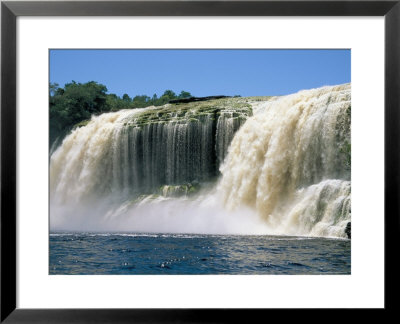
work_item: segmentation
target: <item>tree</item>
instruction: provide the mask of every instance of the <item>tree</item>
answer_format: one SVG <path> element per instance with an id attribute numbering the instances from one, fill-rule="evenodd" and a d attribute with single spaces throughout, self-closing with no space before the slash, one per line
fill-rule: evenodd
<path id="1" fill-rule="evenodd" d="M 146 95 L 137 95 L 139 96 L 135 96 L 132 101 L 132 108 L 143 108 L 148 106 L 151 105 L 150 101 L 150 97 L 149 97 Z"/>
<path id="2" fill-rule="evenodd" d="M 156 104 L 158 100 L 157 94 L 153 94 L 153 95 L 150 101 L 151 103 L 151 105 L 156 105 Z"/>
<path id="3" fill-rule="evenodd" d="M 159 99 L 155 93 L 151 98 L 146 95 L 138 95 L 132 98 L 127 93 L 123 94 L 122 98 L 114 94 L 107 94 L 107 90 L 106 86 L 93 81 L 85 83 L 79 83 L 72 81 L 62 88 L 56 83 L 49 83 L 49 90 L 50 139 L 50 145 L 59 137 L 62 138 L 77 124 L 85 120 L 90 119 L 92 115 L 100 114 L 104 112 L 115 111 L 132 108 L 143 108 L 153 105 L 158 106 L 163 105 L 174 99 L 191 97 L 190 93 L 182 90 L 178 97 L 173 90 L 166 90 Z"/>
<path id="4" fill-rule="evenodd" d="M 179 99 L 188 98 L 192 97 L 191 93 L 186 91 L 184 91 L 182 90 L 178 97 Z"/>
<path id="5" fill-rule="evenodd" d="M 50 97 L 55 95 L 55 94 L 59 88 L 59 84 L 57 83 L 50 83 L 49 88 L 49 93 Z"/>
<path id="6" fill-rule="evenodd" d="M 130 102 L 131 100 L 131 99 L 128 94 L 125 93 L 122 98 L 122 100 L 127 101 L 125 102 Z"/>
<path id="7" fill-rule="evenodd" d="M 171 99 L 175 99 L 176 98 L 176 94 L 171 90 L 166 90 L 162 96 L 163 98 L 164 96 L 169 98 Z"/>
<path id="8" fill-rule="evenodd" d="M 119 97 L 115 94 L 108 94 L 106 99 L 106 103 L 109 111 L 117 111 L 123 109 L 128 109 L 131 104 L 131 102 L 124 100 Z"/>
<path id="9" fill-rule="evenodd" d="M 60 88 L 55 84 L 50 84 L 49 88 L 50 98 L 49 102 L 50 104 L 50 142 L 54 141 L 59 136 L 70 130 L 73 125 L 90 118 L 92 114 L 96 114 L 111 110 L 107 104 L 107 88 L 103 85 L 93 81 L 82 84 L 73 81 L 70 83 L 65 84 L 64 89 Z"/>
<path id="10" fill-rule="evenodd" d="M 158 100 L 156 104 L 157 106 L 166 104 L 167 103 L 171 100 L 176 99 L 177 97 L 175 93 L 171 90 L 166 90 L 163 94 Z"/>

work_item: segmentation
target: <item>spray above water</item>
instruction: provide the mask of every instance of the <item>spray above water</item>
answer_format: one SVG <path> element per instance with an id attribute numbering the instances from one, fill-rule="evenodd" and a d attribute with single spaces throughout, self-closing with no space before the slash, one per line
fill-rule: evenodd
<path id="1" fill-rule="evenodd" d="M 93 118 L 86 126 L 73 130 L 50 157 L 50 230 L 116 231 L 221 234 L 271 234 L 345 237 L 344 229 L 350 220 L 350 127 L 351 91 L 350 84 L 304 91 L 288 96 L 269 99 L 236 98 L 216 100 L 206 105 L 171 105 L 107 113 Z"/>

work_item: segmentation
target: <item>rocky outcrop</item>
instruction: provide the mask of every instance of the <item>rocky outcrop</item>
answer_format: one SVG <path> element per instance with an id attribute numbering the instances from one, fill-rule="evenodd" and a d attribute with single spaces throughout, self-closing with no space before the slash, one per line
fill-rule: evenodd
<path id="1" fill-rule="evenodd" d="M 350 240 L 351 238 L 351 222 L 348 222 L 345 229 L 345 233 Z"/>
<path id="2" fill-rule="evenodd" d="M 209 100 L 227 98 L 232 98 L 229 96 L 220 95 L 216 96 L 198 97 L 193 97 L 178 99 L 170 100 L 169 103 L 175 103 L 173 104 L 180 103 L 187 103 L 199 101 L 205 101 Z"/>
<path id="3" fill-rule="evenodd" d="M 186 197 L 192 195 L 196 193 L 200 190 L 200 184 L 196 181 L 191 182 L 193 183 L 189 183 L 181 185 L 165 185 L 160 187 L 160 195 L 164 197 Z"/>

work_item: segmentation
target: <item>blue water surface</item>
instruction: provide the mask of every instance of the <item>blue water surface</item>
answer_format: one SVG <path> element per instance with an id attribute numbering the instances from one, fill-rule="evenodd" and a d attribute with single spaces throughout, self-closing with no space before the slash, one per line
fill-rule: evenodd
<path id="1" fill-rule="evenodd" d="M 351 274 L 351 240 L 320 238 L 271 236 L 213 235 L 177 234 L 81 233 L 51 233 L 50 237 L 49 274 L 85 275 L 110 274 L 132 275 L 151 274 L 186 274 L 190 275 L 209 274 L 223 274 L 227 275 L 240 274 L 291 274 L 295 275 L 310 274 Z"/>

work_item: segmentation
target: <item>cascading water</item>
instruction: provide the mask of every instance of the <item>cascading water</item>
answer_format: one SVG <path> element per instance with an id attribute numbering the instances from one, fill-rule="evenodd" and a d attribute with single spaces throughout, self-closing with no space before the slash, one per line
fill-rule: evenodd
<path id="1" fill-rule="evenodd" d="M 142 195 L 157 193 L 164 187 L 162 195 L 177 196 L 171 192 L 183 192 L 179 188 L 185 186 L 192 191 L 198 189 L 199 185 L 215 180 L 219 172 L 219 162 L 223 160 L 229 144 L 238 128 L 252 113 L 250 105 L 243 100 L 235 100 L 236 108 L 232 111 L 231 99 L 181 105 L 171 105 L 143 109 L 123 110 L 113 113 L 108 113 L 95 117 L 85 126 L 74 130 L 64 140 L 62 144 L 51 156 L 50 170 L 51 228 L 56 228 L 80 229 L 84 228 L 107 229 L 107 225 L 101 225 L 105 219 L 115 221 L 111 226 L 115 226 L 117 216 L 140 199 Z"/>
<path id="2" fill-rule="evenodd" d="M 93 118 L 87 126 L 76 129 L 65 139 L 62 145 L 51 157 L 50 184 L 52 193 L 56 193 L 55 198 L 68 196 L 68 201 L 86 199 L 88 195 L 103 196 L 112 193 L 130 197 L 135 194 L 151 193 L 163 185 L 176 185 L 194 181 L 203 182 L 212 179 L 218 172 L 217 156 L 222 161 L 228 145 L 241 123 L 238 119 L 244 120 L 251 113 L 251 109 L 234 113 L 213 107 L 205 109 L 175 109 L 175 111 L 167 107 L 162 109 L 156 108 L 125 110 L 113 113 L 107 113 Z"/>
<path id="3" fill-rule="evenodd" d="M 247 121 L 236 135 L 229 148 L 229 154 L 221 169 L 223 175 L 218 188 L 226 207 L 232 210 L 244 205 L 254 208 L 257 212 L 276 233 L 285 234 L 329 236 L 345 236 L 344 230 L 350 219 L 350 137 L 351 91 L 350 84 L 304 91 L 269 102 Z"/>
<path id="4" fill-rule="evenodd" d="M 203 104 L 171 105 L 107 113 L 93 118 L 86 126 L 75 129 L 52 154 L 50 164 L 50 229 L 163 232 L 307 235 L 345 237 L 344 228 L 350 220 L 350 84 L 304 91 L 289 96 L 272 98 L 234 98 L 217 100 Z M 198 183 L 202 189 L 193 194 Z"/>

